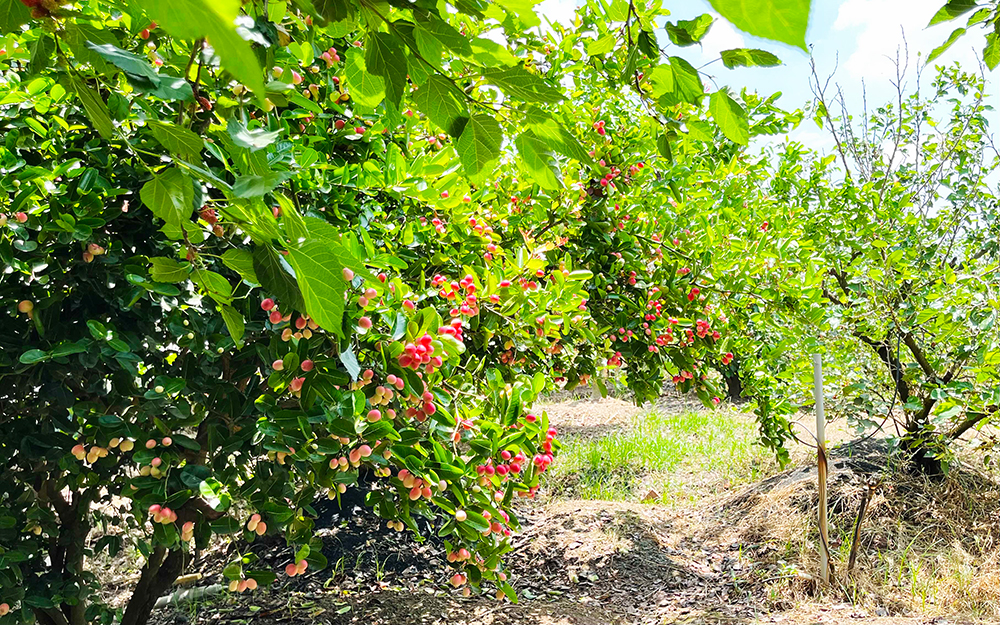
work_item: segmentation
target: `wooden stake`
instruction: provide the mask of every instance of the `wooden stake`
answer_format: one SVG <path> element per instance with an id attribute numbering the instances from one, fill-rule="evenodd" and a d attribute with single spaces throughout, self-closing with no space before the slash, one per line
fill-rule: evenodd
<path id="1" fill-rule="evenodd" d="M 818 512 L 818 521 L 820 536 L 820 577 L 823 582 L 829 583 L 830 579 L 828 545 L 827 476 L 828 468 L 827 464 L 825 430 L 825 421 L 823 395 L 823 385 L 822 362 L 820 354 L 813 354 L 814 376 L 814 392 L 816 423 L 816 436 L 818 448 L 818 491 L 819 495 Z"/>

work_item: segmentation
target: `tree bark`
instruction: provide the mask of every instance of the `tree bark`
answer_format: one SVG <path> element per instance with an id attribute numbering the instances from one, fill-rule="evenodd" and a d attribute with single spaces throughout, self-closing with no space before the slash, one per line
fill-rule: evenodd
<path id="1" fill-rule="evenodd" d="M 734 359 L 727 367 L 721 370 L 722 376 L 727 388 L 727 398 L 729 402 L 736 404 L 745 402 L 747 400 L 743 396 L 743 386 L 738 365 L 738 361 Z"/>
<path id="2" fill-rule="evenodd" d="M 166 551 L 164 547 L 157 547 L 149 557 L 123 616 L 122 625 L 146 625 L 157 600 L 173 583 L 183 570 L 186 557 L 183 551 L 179 550 Z"/>

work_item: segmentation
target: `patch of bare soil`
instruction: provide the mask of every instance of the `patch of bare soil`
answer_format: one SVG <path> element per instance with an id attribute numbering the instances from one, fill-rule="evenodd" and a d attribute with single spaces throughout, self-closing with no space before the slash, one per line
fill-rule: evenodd
<path id="1" fill-rule="evenodd" d="M 611 433 L 629 428 L 632 424 L 635 417 L 654 409 L 662 412 L 673 413 L 705 409 L 704 405 L 689 396 L 668 392 L 655 403 L 638 406 L 628 398 L 608 397 L 603 399 L 593 388 L 579 387 L 571 392 L 562 391 L 550 395 L 535 405 L 535 412 L 546 412 L 552 425 L 558 429 L 561 436 L 585 440 L 601 438 Z"/>

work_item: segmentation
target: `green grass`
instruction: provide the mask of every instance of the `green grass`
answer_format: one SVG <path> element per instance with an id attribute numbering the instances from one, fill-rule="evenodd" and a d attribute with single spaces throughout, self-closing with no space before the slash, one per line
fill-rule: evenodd
<path id="1" fill-rule="evenodd" d="M 667 504 L 696 500 L 729 487 L 751 482 L 778 469 L 774 457 L 756 443 L 755 426 L 751 417 L 735 411 L 722 409 L 714 411 L 691 411 L 679 414 L 645 413 L 635 416 L 629 428 L 595 439 L 564 438 L 562 449 L 548 476 L 547 487 L 555 497 L 603 500 L 641 500 L 652 490 L 658 494 L 656 501 Z"/>

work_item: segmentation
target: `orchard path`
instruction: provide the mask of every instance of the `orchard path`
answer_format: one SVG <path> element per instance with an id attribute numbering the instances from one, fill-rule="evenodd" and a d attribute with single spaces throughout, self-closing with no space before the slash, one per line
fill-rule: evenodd
<path id="1" fill-rule="evenodd" d="M 283 575 L 271 590 L 237 598 L 227 595 L 199 606 L 158 610 L 151 623 L 338 625 L 569 625 L 761 624 L 820 625 L 851 623 L 871 625 L 942 625 L 968 622 L 946 618 L 877 616 L 848 604 L 817 600 L 782 605 L 767 596 L 767 583 L 784 577 L 772 565 L 751 562 L 735 538 L 733 522 L 722 514 L 720 502 L 709 500 L 683 507 L 631 502 L 565 500 L 530 502 L 522 512 L 523 529 L 507 559 L 520 603 L 500 602 L 489 596 L 462 597 L 459 591 L 446 590 L 439 545 L 420 544 L 373 523 L 363 512 L 351 515 L 336 529 L 324 531 L 333 569 L 282 581 Z M 565 438 L 599 437 L 628 426 L 637 409 L 624 401 L 577 395 L 546 406 L 552 423 Z M 693 405 L 670 399 L 660 410 L 689 410 Z M 798 577 L 787 582 L 807 589 L 811 581 Z M 281 545 L 275 544 L 275 566 L 284 556 Z"/>

